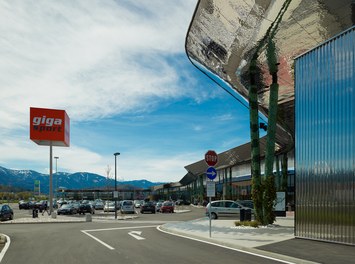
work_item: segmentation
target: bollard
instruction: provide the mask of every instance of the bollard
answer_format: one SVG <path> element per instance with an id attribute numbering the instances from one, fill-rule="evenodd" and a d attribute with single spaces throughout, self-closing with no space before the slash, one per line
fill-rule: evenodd
<path id="1" fill-rule="evenodd" d="M 51 214 L 51 218 L 54 219 L 58 218 L 57 217 L 57 213 L 56 212 L 52 212 Z"/>
<path id="2" fill-rule="evenodd" d="M 86 222 L 92 222 L 92 215 L 90 214 L 86 214 Z"/>

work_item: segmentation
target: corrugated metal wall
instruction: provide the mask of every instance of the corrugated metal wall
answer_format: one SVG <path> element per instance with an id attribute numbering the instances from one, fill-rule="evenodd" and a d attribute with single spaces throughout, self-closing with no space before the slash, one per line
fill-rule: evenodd
<path id="1" fill-rule="evenodd" d="M 295 233 L 297 237 L 351 244 L 355 244 L 355 106 L 355 27 L 339 35 L 296 59 L 295 64 L 295 91 L 296 107 L 295 111 L 296 139 L 296 192 Z"/>

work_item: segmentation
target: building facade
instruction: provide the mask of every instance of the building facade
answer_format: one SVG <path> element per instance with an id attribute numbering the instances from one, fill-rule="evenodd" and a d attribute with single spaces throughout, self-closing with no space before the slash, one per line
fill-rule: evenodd
<path id="1" fill-rule="evenodd" d="M 295 224 L 296 236 L 306 238 L 350 244 L 355 244 L 355 106 L 355 27 L 352 28 L 297 58 L 295 62 L 296 134 L 296 169 L 297 173 L 296 182 L 296 219 Z"/>

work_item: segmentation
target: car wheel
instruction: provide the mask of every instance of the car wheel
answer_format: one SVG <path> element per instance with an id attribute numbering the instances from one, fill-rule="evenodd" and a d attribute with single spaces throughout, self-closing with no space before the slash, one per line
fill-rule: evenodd
<path id="1" fill-rule="evenodd" d="M 211 219 L 217 219 L 218 217 L 216 213 L 212 212 L 211 215 Z"/>
<path id="2" fill-rule="evenodd" d="M 10 215 L 10 220 L 13 220 L 13 214 Z"/>

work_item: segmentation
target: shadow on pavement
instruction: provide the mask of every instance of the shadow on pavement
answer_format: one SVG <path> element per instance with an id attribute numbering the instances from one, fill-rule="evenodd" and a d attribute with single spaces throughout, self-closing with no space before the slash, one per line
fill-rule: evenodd
<path id="1" fill-rule="evenodd" d="M 256 248 L 258 249 L 279 254 L 297 258 L 326 264 L 349 263 L 355 263 L 355 247 L 341 244 L 337 244 L 326 242 L 310 240 L 298 238 L 288 240 L 258 247 Z"/>

